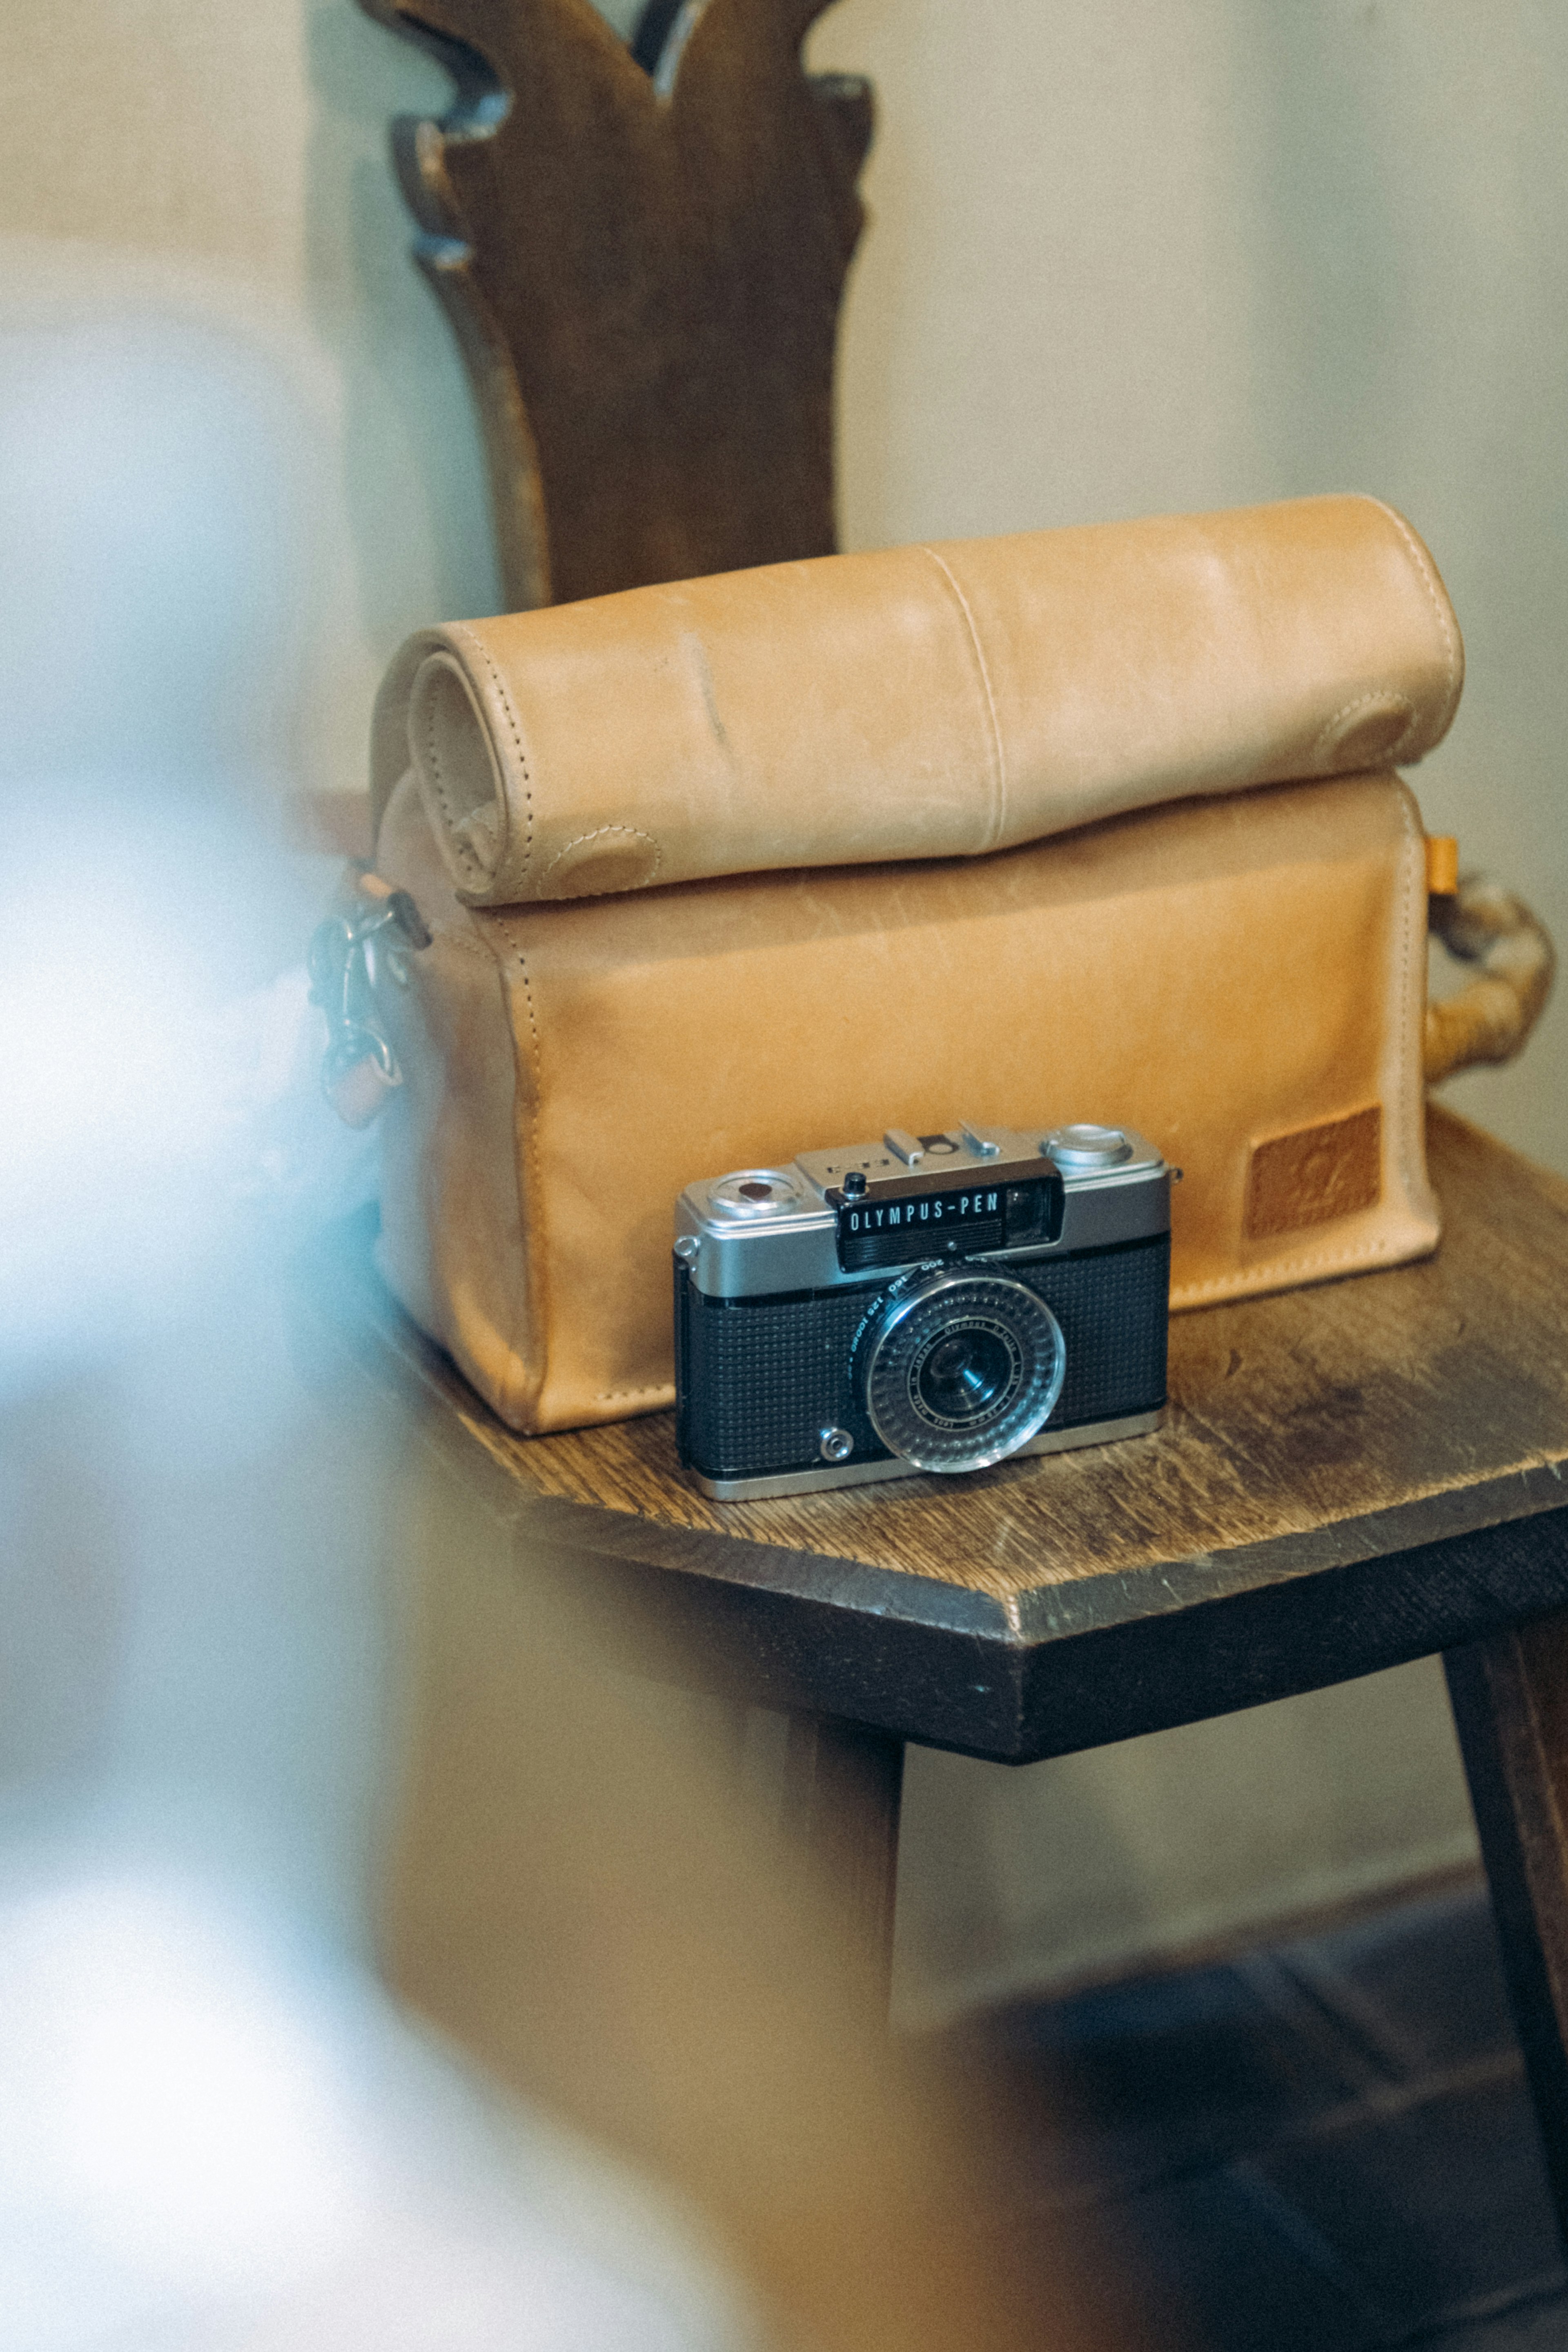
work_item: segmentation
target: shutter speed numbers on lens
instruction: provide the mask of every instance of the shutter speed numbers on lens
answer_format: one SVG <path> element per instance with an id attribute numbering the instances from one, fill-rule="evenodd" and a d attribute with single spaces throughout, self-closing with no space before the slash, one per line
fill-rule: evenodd
<path id="1" fill-rule="evenodd" d="M 895 1292 L 869 1331 L 860 1372 L 867 1412 L 881 1444 L 921 1469 L 953 1473 L 983 1467 L 1011 1454 L 1038 1432 L 1058 1401 L 1065 1374 L 1065 1343 L 1054 1314 L 1028 1286 L 1004 1275 L 937 1270 Z"/>

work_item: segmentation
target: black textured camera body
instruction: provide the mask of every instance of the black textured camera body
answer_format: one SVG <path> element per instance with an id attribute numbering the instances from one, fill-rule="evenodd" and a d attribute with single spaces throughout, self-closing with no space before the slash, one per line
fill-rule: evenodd
<path id="1" fill-rule="evenodd" d="M 678 1446 L 682 1461 L 710 1481 L 727 1483 L 814 1471 L 819 1467 L 818 1432 L 838 1427 L 851 1435 L 857 1463 L 893 1462 L 870 1423 L 856 1375 L 857 1342 L 864 1327 L 881 1308 L 889 1283 L 769 1297 L 705 1297 L 677 1259 L 675 1312 Z M 1170 1241 L 1167 1234 L 1068 1255 L 1009 1262 L 1005 1272 L 1039 1297 L 1058 1318 L 1066 1344 L 1066 1376 L 1044 1433 L 1056 1437 L 1160 1412 L 1166 1400 Z"/>

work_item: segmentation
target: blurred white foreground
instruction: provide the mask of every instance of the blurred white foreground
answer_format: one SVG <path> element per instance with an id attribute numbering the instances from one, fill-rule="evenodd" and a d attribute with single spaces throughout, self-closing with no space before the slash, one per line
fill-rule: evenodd
<path id="1" fill-rule="evenodd" d="M 338 1128 L 318 1097 L 300 954 L 328 877 L 280 846 L 268 815 L 286 778 L 296 654 L 310 614 L 312 422 L 254 353 L 174 320 L 38 320 L 0 336 L 0 2343 L 19 2352 L 172 2352 L 186 2347 L 407 2347 L 407 2352 L 651 2352 L 749 2341 L 722 2288 L 655 2199 L 417 2035 L 391 2008 L 363 1959 L 380 1813 L 391 1793 L 387 1696 L 396 1630 L 377 1463 L 359 1458 L 293 1360 L 275 1271 L 301 1232 L 374 1191 L 373 1146 Z"/>
<path id="2" fill-rule="evenodd" d="M 655 2206 L 605 2163 L 481 2086 L 446 2054 L 419 2042 L 362 1973 L 308 1942 L 292 1942 L 263 1894 L 163 1867 L 111 1842 L 96 1854 L 54 1853 L 41 1884 L 12 1890 L 0 1914 L 0 2299 L 5 2344 L 36 2352 L 114 2347 L 451 2347 L 451 2352 L 714 2352 L 742 2338 L 700 2263 Z"/>

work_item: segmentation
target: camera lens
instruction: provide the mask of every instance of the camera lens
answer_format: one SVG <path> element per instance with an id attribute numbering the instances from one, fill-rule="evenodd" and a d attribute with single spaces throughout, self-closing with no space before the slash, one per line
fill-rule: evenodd
<path id="1" fill-rule="evenodd" d="M 973 1327 L 943 1331 L 930 1346 L 913 1378 L 919 1398 L 934 1418 L 953 1422 L 974 1419 L 991 1411 L 1011 1385 L 1017 1365 L 1017 1351 L 994 1328 Z"/>
<path id="2" fill-rule="evenodd" d="M 920 1468 L 953 1473 L 981 1467 L 1009 1455 L 1038 1433 L 1058 1401 L 1065 1370 L 1065 1349 L 1059 1327 L 1046 1304 L 1026 1285 L 1006 1276 L 954 1271 L 930 1271 L 895 1287 L 865 1330 L 857 1357 L 857 1370 L 869 1420 L 882 1444 Z"/>

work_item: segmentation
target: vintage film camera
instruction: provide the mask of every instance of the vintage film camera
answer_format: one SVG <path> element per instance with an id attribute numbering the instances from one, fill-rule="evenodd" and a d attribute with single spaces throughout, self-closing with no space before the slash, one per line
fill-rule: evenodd
<path id="1" fill-rule="evenodd" d="M 1171 1171 L 1158 1150 L 1131 1131 L 1087 1124 L 1023 1131 L 969 1127 L 918 1138 L 892 1129 L 881 1143 L 802 1154 L 789 1169 L 745 1170 L 690 1185 L 677 1202 L 675 1254 L 677 1432 L 680 1458 L 710 1496 L 734 1501 L 914 1474 L 976 1470 L 1004 1458 L 1142 1433 L 1159 1423 L 1165 1399 Z"/>

